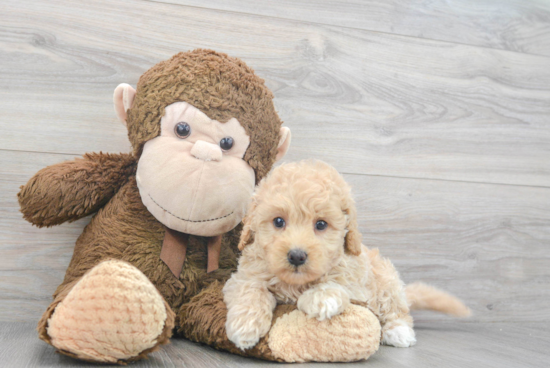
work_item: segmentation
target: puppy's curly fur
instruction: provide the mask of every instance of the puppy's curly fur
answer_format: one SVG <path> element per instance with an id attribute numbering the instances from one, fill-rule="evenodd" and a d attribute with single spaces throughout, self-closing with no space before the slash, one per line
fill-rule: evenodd
<path id="1" fill-rule="evenodd" d="M 244 225 L 239 247 L 242 252 L 238 269 L 224 287 L 224 300 L 228 308 L 226 328 L 229 339 L 243 350 L 253 346 L 267 333 L 271 325 L 272 312 L 277 304 L 296 304 L 301 311 L 320 320 L 328 319 L 344 311 L 351 302 L 367 306 L 379 319 L 382 326 L 382 343 L 402 347 L 413 346 L 416 341 L 409 309 L 429 309 L 461 317 L 469 316 L 472 312 L 459 299 L 443 291 L 419 282 L 405 286 L 390 261 L 381 257 L 377 249 L 369 249 L 361 244 L 361 235 L 358 230 L 355 207 L 349 186 L 333 167 L 320 161 L 304 161 L 281 166 L 261 182 L 252 200 Z M 302 253 L 301 262 L 291 260 L 293 251 Z"/>
<path id="2" fill-rule="evenodd" d="M 355 206 L 349 186 L 334 168 L 320 161 L 304 161 L 280 166 L 261 182 L 252 200 L 241 237 L 239 247 L 242 251 L 238 269 L 224 287 L 224 299 L 228 309 L 226 328 L 229 339 L 243 350 L 254 346 L 268 331 L 271 325 L 272 313 L 277 303 L 296 304 L 301 311 L 320 320 L 328 319 L 343 312 L 352 301 L 366 305 L 379 318 L 382 328 L 382 343 L 402 347 L 413 346 L 416 341 L 404 286 L 397 272 L 390 261 L 381 257 L 377 249 L 369 249 L 361 243 L 361 235 L 358 230 Z M 302 256 L 300 261 L 293 261 L 291 255 L 293 250 Z M 277 226 L 273 221 L 278 218 Z"/>

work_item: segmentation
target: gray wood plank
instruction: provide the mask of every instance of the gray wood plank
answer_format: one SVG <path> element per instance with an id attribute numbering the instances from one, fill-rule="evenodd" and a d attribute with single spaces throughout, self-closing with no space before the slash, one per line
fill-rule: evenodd
<path id="1" fill-rule="evenodd" d="M 533 321 L 550 319 L 550 255 L 547 250 L 550 243 L 550 189 L 501 185 L 400 178 L 392 178 L 346 174 L 346 179 L 353 187 L 358 206 L 360 228 L 366 245 L 378 248 L 396 264 L 406 282 L 422 280 L 451 291 L 465 300 L 475 313 L 472 321 Z M 9 303 L 0 314 L 0 321 L 16 320 L 27 321 L 37 320 L 48 303 L 50 296 L 61 281 L 73 251 L 74 242 L 89 219 L 49 229 L 38 229 L 25 222 L 18 210 L 15 194 L 34 172 L 47 165 L 67 159 L 72 156 L 11 151 L 0 151 L 0 219 L 0 304 Z M 447 318 L 431 313 L 419 315 L 430 320 Z M 11 307 L 18 299 L 23 307 L 15 310 Z"/>
<path id="2" fill-rule="evenodd" d="M 15 196 L 19 188 L 40 168 L 91 151 L 127 152 L 130 148 L 124 127 L 116 121 L 111 102 L 112 90 L 120 82 L 134 83 L 147 68 L 179 51 L 205 46 L 242 58 L 262 76 L 276 95 L 276 107 L 294 135 L 288 161 L 314 157 L 330 162 L 345 174 L 355 191 L 365 244 L 377 247 L 396 264 L 406 282 L 422 280 L 448 290 L 465 300 L 475 313 L 471 320 L 459 321 L 427 312 L 414 313 L 419 344 L 411 349 L 382 348 L 370 361 L 351 364 L 361 366 L 408 367 L 442 366 L 449 367 L 488 367 L 547 366 L 550 311 L 550 172 L 550 57 L 550 7 L 547 2 L 535 0 L 416 2 L 366 0 L 280 1 L 276 2 L 171 0 L 153 1 L 111 0 L 82 1 L 2 0 L 0 15 L 0 255 L 0 365 L 11 366 L 90 366 L 59 355 L 36 337 L 35 326 L 65 272 L 76 240 L 89 219 L 48 229 L 36 229 L 22 219 Z M 182 340 L 178 340 L 134 366 L 157 367 L 195 366 L 200 367 L 266 366 L 275 364 L 234 356 Z"/>
<path id="3" fill-rule="evenodd" d="M 519 367 L 547 367 L 547 354 L 546 347 L 550 342 L 549 323 L 496 323 L 492 324 L 448 323 L 417 323 L 416 330 L 418 341 L 416 346 L 404 349 L 383 346 L 369 360 L 354 363 L 334 364 L 318 363 L 300 364 L 300 367 L 310 367 L 321 368 L 338 366 L 347 367 L 385 367 L 389 368 L 406 367 L 447 367 L 451 368 L 482 367 L 514 368 Z M 78 361 L 55 353 L 53 348 L 37 338 L 34 323 L 24 323 L 2 322 L 0 326 L 0 361 L 7 367 L 98 367 L 96 365 Z M 133 367 L 243 367 L 271 367 L 292 366 L 239 357 L 181 339 L 173 339 L 171 344 L 152 354 L 148 360 L 142 360 L 132 364 Z"/>
<path id="4" fill-rule="evenodd" d="M 436 1 L 378 0 L 281 0 L 276 2 L 268 0 L 215 0 L 206 2 L 199 0 L 149 0 L 159 2 L 201 7 L 242 13 L 253 14 L 346 27 L 452 42 L 550 56 L 550 4 L 543 0 L 506 0 L 502 1 L 482 0 Z"/>
<path id="5" fill-rule="evenodd" d="M 136 83 L 140 74 L 155 63 L 178 51 L 201 47 L 213 48 L 242 58 L 257 70 L 275 92 L 277 109 L 293 133 L 293 144 L 288 158 L 319 157 L 348 173 L 546 186 L 550 186 L 550 127 L 547 123 L 550 112 L 550 58 L 345 28 L 222 11 L 159 3 L 118 0 L 89 2 L 64 0 L 53 3 L 30 1 L 3 1 L 5 11 L 1 13 L 0 74 L 0 149 L 78 154 L 88 151 L 127 151 L 128 145 L 123 127 L 116 123 L 110 100 L 112 91 L 119 82 Z"/>
<path id="6" fill-rule="evenodd" d="M 550 193 L 547 188 L 533 188 L 411 179 L 371 177 L 358 175 L 345 175 L 346 179 L 354 189 L 359 215 L 358 221 L 365 245 L 377 248 L 394 262 L 406 282 L 421 280 L 448 290 L 462 298 L 474 310 L 473 320 L 494 321 L 505 321 L 550 319 L 550 255 L 548 251 L 550 243 Z M 429 318 L 438 318 L 433 313 Z"/>
<path id="7" fill-rule="evenodd" d="M 50 293 L 46 296 L 43 291 L 32 299 L 22 299 L 20 296 L 14 299 L 2 298 L 0 301 L 0 322 L 21 322 L 34 324 L 36 326 L 41 317 L 51 303 L 52 301 L 51 295 L 55 289 L 51 289 L 52 284 L 43 286 Z M 59 271 L 59 277 L 56 286 L 60 284 L 63 279 L 64 271 Z M 9 285 L 6 279 L 2 280 L 4 285 Z M 15 273 L 16 277 L 23 272 Z M 29 285 L 25 285 L 26 288 Z"/>

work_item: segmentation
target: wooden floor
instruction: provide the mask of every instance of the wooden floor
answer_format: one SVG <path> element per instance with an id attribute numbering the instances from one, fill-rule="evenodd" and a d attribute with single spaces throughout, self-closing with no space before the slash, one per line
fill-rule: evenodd
<path id="1" fill-rule="evenodd" d="M 276 108 L 294 136 L 287 161 L 316 157 L 337 166 L 354 188 L 365 245 L 376 247 L 393 260 L 405 281 L 423 280 L 450 291 L 462 298 L 475 312 L 469 321 L 458 321 L 428 313 L 416 314 L 419 343 L 411 349 L 384 348 L 371 359 L 358 365 L 393 367 L 409 366 L 492 367 L 545 366 L 550 340 L 550 45 L 550 2 L 538 0 L 438 0 L 429 2 L 389 0 L 93 0 L 0 0 L 0 361 L 7 366 L 86 366 L 53 353 L 53 349 L 39 341 L 33 328 L 64 275 L 75 241 L 89 219 L 41 231 L 22 220 L 15 197 L 19 187 L 41 168 L 92 151 L 129 152 L 125 128 L 117 122 L 112 105 L 112 92 L 120 82 L 134 84 L 146 69 L 177 52 L 207 47 L 242 58 L 260 74 L 274 93 Z M 183 341 L 177 341 L 137 367 L 268 365 L 264 362 L 246 360 Z"/>
<path id="2" fill-rule="evenodd" d="M 237 356 L 184 340 L 172 340 L 171 344 L 159 351 L 150 355 L 149 359 L 133 363 L 131 367 L 142 368 L 165 367 L 222 368 L 270 367 L 328 368 L 338 365 L 342 367 L 397 368 L 419 368 L 434 367 L 457 368 L 493 368 L 548 367 L 548 352 L 542 345 L 550 346 L 550 337 L 542 331 L 550 329 L 550 323 L 493 323 L 487 324 L 455 323 L 442 323 L 438 324 L 421 322 L 415 327 L 420 342 L 413 348 L 405 349 L 384 346 L 374 355 L 366 361 L 351 363 L 314 363 L 294 365 L 269 362 Z M 0 322 L 2 348 L 0 352 L 0 357 L 3 367 L 98 367 L 98 365 L 78 361 L 56 353 L 54 349 L 38 340 L 35 335 L 33 323 Z"/>

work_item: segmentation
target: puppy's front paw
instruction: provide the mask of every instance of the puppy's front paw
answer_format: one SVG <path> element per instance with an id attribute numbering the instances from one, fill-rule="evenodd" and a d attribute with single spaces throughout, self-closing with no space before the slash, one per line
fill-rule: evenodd
<path id="1" fill-rule="evenodd" d="M 250 313 L 244 313 L 236 316 L 228 313 L 226 328 L 228 339 L 236 345 L 239 349 L 244 350 L 254 347 L 259 342 L 260 338 L 266 335 L 271 326 L 272 315 L 261 313 L 257 314 L 249 312 Z"/>
<path id="2" fill-rule="evenodd" d="M 343 297 L 341 290 L 317 290 L 306 292 L 297 300 L 297 308 L 312 318 L 316 318 L 320 321 L 331 318 L 342 313 L 349 304 L 349 298 Z"/>
<path id="3" fill-rule="evenodd" d="M 243 332 L 242 334 L 238 334 L 228 335 L 229 340 L 235 344 L 239 349 L 244 350 L 254 347 L 259 341 L 261 337 L 257 331 L 249 331 L 247 332 Z"/>
<path id="4" fill-rule="evenodd" d="M 395 326 L 384 331 L 383 329 L 382 344 L 389 345 L 397 347 L 408 347 L 412 346 L 416 344 L 415 332 L 412 328 L 406 325 L 395 325 Z"/>

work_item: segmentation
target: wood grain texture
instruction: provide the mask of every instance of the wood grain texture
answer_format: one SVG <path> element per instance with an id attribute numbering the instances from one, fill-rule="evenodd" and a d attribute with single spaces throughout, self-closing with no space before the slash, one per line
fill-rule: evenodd
<path id="1" fill-rule="evenodd" d="M 359 214 L 358 220 L 365 245 L 377 248 L 394 262 L 406 282 L 421 280 L 448 290 L 462 298 L 474 311 L 475 315 L 470 321 L 532 321 L 550 319 L 550 288 L 550 256 L 548 249 L 550 234 L 550 188 L 539 188 L 401 178 L 392 178 L 346 174 L 345 177 L 354 190 Z M 0 315 L 0 320 L 36 321 L 54 290 L 61 281 L 71 256 L 76 239 L 89 219 L 48 229 L 36 229 L 22 219 L 15 198 L 18 188 L 35 172 L 44 166 L 70 158 L 63 155 L 0 151 L 0 161 L 7 163 L 0 168 L 0 199 L 6 206 L 2 208 L 0 230 L 0 302 L 20 300 L 24 310 L 7 310 Z M 447 319 L 432 313 L 422 313 L 419 317 L 430 320 Z"/>
<path id="2" fill-rule="evenodd" d="M 358 220 L 365 245 L 379 248 L 382 254 L 390 258 L 400 271 L 405 282 L 421 280 L 448 290 L 462 298 L 475 311 L 472 320 L 495 321 L 550 320 L 550 307 L 545 306 L 550 298 L 550 256 L 548 249 L 550 234 L 550 190 L 546 188 L 529 188 L 501 185 L 447 182 L 430 180 L 372 177 L 360 175 L 344 175 L 355 192 L 359 216 Z M 433 314 L 428 314 L 428 318 L 438 318 Z"/>
<path id="3" fill-rule="evenodd" d="M 550 323 L 518 323 L 499 323 L 470 324 L 452 323 L 419 323 L 416 327 L 418 342 L 415 347 L 404 349 L 383 346 L 369 360 L 355 363 L 333 364 L 319 363 L 298 365 L 305 368 L 352 367 L 416 368 L 433 367 L 462 368 L 466 367 L 501 368 L 533 367 L 546 367 L 548 360 L 546 347 L 550 342 L 549 334 L 541 332 L 550 329 Z M 0 327 L 0 360 L 5 367 L 97 367 L 97 365 L 76 361 L 68 357 L 55 353 L 52 348 L 36 338 L 35 325 L 31 323 L 1 322 Z M 241 357 L 222 352 L 181 339 L 173 339 L 171 344 L 152 354 L 149 359 L 133 363 L 132 367 L 181 367 L 214 368 L 271 367 L 292 366 Z"/>
<path id="4" fill-rule="evenodd" d="M 276 105 L 283 119 L 294 133 L 289 158 L 316 157 L 326 160 L 343 172 L 377 175 L 546 186 L 550 186 L 550 125 L 546 123 L 550 110 L 550 58 L 359 30 L 243 14 L 168 4 L 119 0 L 86 2 L 65 0 L 47 4 L 40 0 L 4 1 L 5 12 L 0 13 L 0 22 L 3 26 L 0 41 L 0 108 L 3 112 L 0 118 L 0 145 L 3 149 L 78 154 L 84 151 L 124 151 L 128 149 L 124 128 L 115 122 L 110 95 L 120 81 L 135 84 L 141 72 L 178 51 L 201 47 L 213 48 L 242 58 L 257 70 L 277 96 Z"/>
<path id="5" fill-rule="evenodd" d="M 486 47 L 528 53 L 550 56 L 550 4 L 543 0 L 439 0 L 435 1 L 405 0 L 325 0 L 321 2 L 317 0 L 281 0 L 277 1 L 263 0 L 213 0 L 209 1 L 195 0 L 148 0 L 153 1 L 252 14 L 382 32 Z"/>
<path id="6" fill-rule="evenodd" d="M 15 194 L 38 169 L 91 151 L 129 152 L 126 128 L 116 121 L 112 103 L 112 91 L 122 81 L 134 85 L 145 70 L 175 53 L 199 47 L 210 48 L 242 58 L 263 77 L 276 96 L 275 105 L 294 136 L 287 161 L 316 157 L 335 165 L 354 188 L 365 245 L 376 246 L 395 263 L 405 281 L 422 280 L 448 290 L 465 300 L 475 313 L 471 320 L 458 321 L 430 313 L 415 313 L 419 345 L 411 349 L 382 348 L 371 360 L 353 365 L 395 367 L 455 366 L 489 367 L 546 366 L 548 358 L 544 347 L 550 343 L 550 123 L 550 8 L 547 2 L 514 0 L 416 1 L 380 0 L 224 1 L 168 0 L 156 1 L 108 0 L 85 1 L 2 0 L 0 10 L 0 254 L 0 366 L 89 366 L 57 354 L 36 338 L 35 325 L 65 273 L 76 240 L 90 218 L 48 229 L 36 229 L 22 219 Z M 178 339 L 136 367 L 205 367 L 270 366 L 274 364 L 233 356 Z"/>

